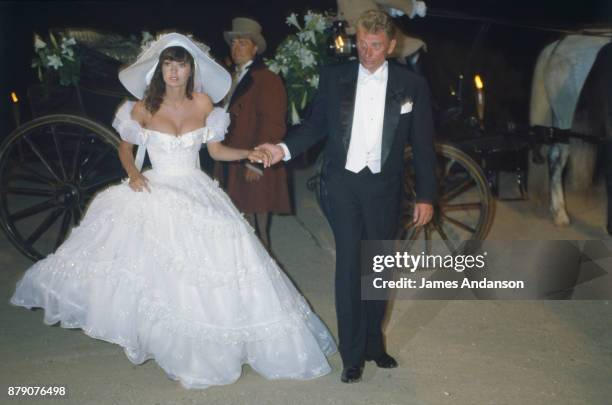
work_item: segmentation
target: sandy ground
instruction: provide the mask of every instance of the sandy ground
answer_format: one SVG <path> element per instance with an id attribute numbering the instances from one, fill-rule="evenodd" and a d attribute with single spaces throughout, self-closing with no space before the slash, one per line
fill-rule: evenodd
<path id="1" fill-rule="evenodd" d="M 612 404 L 612 306 L 607 300 L 589 301 L 395 301 L 386 330 L 388 351 L 397 357 L 401 367 L 393 370 L 378 369 L 371 363 L 367 364 L 362 382 L 349 385 L 340 383 L 341 364 L 339 354 L 330 357 L 333 373 L 313 381 L 267 381 L 245 365 L 240 381 L 232 385 L 201 390 L 184 390 L 179 384 L 168 379 L 153 360 L 137 367 L 130 363 L 119 346 L 90 338 L 80 331 L 44 326 L 42 310 L 29 311 L 7 305 L 15 284 L 30 263 L 2 237 L 0 243 L 0 301 L 0 340 L 0 403 L 11 403 L 5 395 L 7 385 L 68 385 L 69 398 L 51 403 L 91 404 Z M 317 206 L 312 194 L 302 187 L 309 171 L 296 171 L 297 216 L 276 217 L 271 232 L 275 256 L 335 335 L 336 331 L 333 301 L 333 245 L 329 229 Z M 489 239 L 609 239 L 603 230 L 605 199 L 600 188 L 590 196 L 570 196 L 568 206 L 575 223 L 569 228 L 555 228 L 549 220 L 546 208 L 529 201 L 499 203 Z M 38 399 L 19 403 L 42 403 Z"/>

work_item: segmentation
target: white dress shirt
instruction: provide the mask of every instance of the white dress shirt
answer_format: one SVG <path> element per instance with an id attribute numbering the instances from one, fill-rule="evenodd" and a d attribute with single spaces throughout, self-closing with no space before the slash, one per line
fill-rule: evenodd
<path id="1" fill-rule="evenodd" d="M 358 173 L 367 166 L 372 173 L 379 173 L 381 169 L 381 149 L 388 71 L 388 64 L 386 60 L 375 72 L 371 73 L 360 64 L 357 85 L 350 141 L 345 168 L 351 172 Z"/>
<path id="2" fill-rule="evenodd" d="M 236 66 L 231 86 L 226 96 L 225 101 L 223 105 L 226 110 L 229 105 L 232 96 L 235 90 L 242 79 L 246 75 L 249 66 L 254 62 L 251 60 L 246 63 L 241 67 Z"/>
<path id="3" fill-rule="evenodd" d="M 238 73 L 238 77 L 236 82 L 239 83 L 245 75 L 248 70 L 248 67 L 253 64 L 253 60 L 251 60 L 247 62 L 241 67 L 236 67 L 236 72 Z"/>
<path id="4" fill-rule="evenodd" d="M 367 166 L 374 173 L 379 173 L 381 169 L 381 150 L 385 103 L 388 74 L 388 62 L 386 61 L 372 74 L 360 64 L 359 69 L 351 133 L 351 138 L 345 168 L 350 171 L 357 173 Z M 284 153 L 284 161 L 290 160 L 291 156 L 287 146 L 283 143 L 278 143 Z"/>

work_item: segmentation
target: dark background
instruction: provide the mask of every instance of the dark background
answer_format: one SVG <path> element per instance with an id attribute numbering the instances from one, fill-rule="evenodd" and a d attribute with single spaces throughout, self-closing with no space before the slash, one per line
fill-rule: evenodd
<path id="1" fill-rule="evenodd" d="M 428 17 L 411 20 L 404 16 L 398 20 L 404 30 L 424 39 L 428 46 L 428 52 L 424 58 L 430 68 L 428 78 L 438 102 L 443 103 L 444 92 L 448 92 L 448 81 L 461 71 L 480 71 L 485 79 L 487 100 L 499 114 L 511 115 L 520 120 L 525 119 L 528 99 L 531 71 L 538 53 L 545 44 L 559 37 L 560 33 L 532 27 L 574 29 L 589 25 L 612 25 L 612 0 L 567 1 L 537 0 L 490 1 L 480 0 L 428 0 Z M 232 18 L 238 16 L 250 16 L 262 23 L 268 44 L 268 57 L 291 30 L 284 22 L 290 12 L 302 13 L 309 9 L 320 11 L 336 9 L 335 0 L 281 1 L 277 0 L 173 1 L 154 1 L 39 1 L 0 2 L 0 54 L 2 59 L 0 73 L 0 117 L 1 141 L 14 126 L 9 97 L 10 91 L 16 91 L 23 101 L 28 84 L 37 81 L 30 63 L 33 53 L 33 31 L 45 36 L 50 28 L 73 27 L 86 27 L 126 34 L 138 34 L 142 31 L 177 30 L 191 33 L 210 46 L 212 54 L 221 59 L 228 54 L 221 32 L 230 28 Z M 467 55 L 484 19 L 493 21 L 479 49 L 470 60 L 470 66 L 466 65 Z M 19 107 L 25 120 L 28 116 L 28 107 L 26 101 Z"/>

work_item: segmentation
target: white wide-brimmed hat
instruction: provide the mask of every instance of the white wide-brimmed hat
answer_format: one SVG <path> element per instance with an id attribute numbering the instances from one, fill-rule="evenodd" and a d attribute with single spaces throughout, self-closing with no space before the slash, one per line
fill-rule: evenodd
<path id="1" fill-rule="evenodd" d="M 136 61 L 119 72 L 119 79 L 128 91 L 139 99 L 143 99 L 145 91 L 151 80 L 159 61 L 159 57 L 163 50 L 169 47 L 178 46 L 182 47 L 190 53 L 194 60 L 194 91 L 208 94 L 215 104 L 223 99 L 231 87 L 231 75 L 208 54 L 209 47 L 186 36 L 178 33 L 168 33 L 160 36 L 145 50 L 140 54 Z"/>
<path id="2" fill-rule="evenodd" d="M 258 22 L 252 19 L 243 17 L 237 17 L 232 20 L 232 29 L 223 33 L 225 41 L 231 46 L 232 39 L 237 38 L 250 38 L 257 46 L 257 54 L 262 54 L 266 49 L 267 44 L 262 34 L 262 27 Z"/>

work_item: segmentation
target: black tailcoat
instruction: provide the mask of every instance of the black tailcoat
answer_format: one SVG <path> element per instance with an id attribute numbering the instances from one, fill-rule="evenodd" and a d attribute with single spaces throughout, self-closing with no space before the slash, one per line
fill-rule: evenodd
<path id="1" fill-rule="evenodd" d="M 381 328 L 386 306 L 386 301 L 365 301 L 361 299 L 360 240 L 374 240 L 393 239 L 398 222 L 405 147 L 408 141 L 413 146 L 416 181 L 416 199 L 420 202 L 434 202 L 437 192 L 437 182 L 435 176 L 436 157 L 433 142 L 433 125 L 429 90 L 424 79 L 401 66 L 389 63 L 381 149 L 381 172 L 373 175 L 367 167 L 359 173 L 353 173 L 345 169 L 351 136 L 359 65 L 357 61 L 323 68 L 320 73 L 319 88 L 309 116 L 300 126 L 292 128 L 284 141 L 294 158 L 321 139 L 326 138 L 322 176 L 328 194 L 329 218 L 336 244 L 336 264 L 335 287 L 340 353 L 346 367 L 362 365 L 365 358 L 377 358 L 385 351 Z M 401 114 L 401 107 L 412 102 L 412 110 Z"/>

